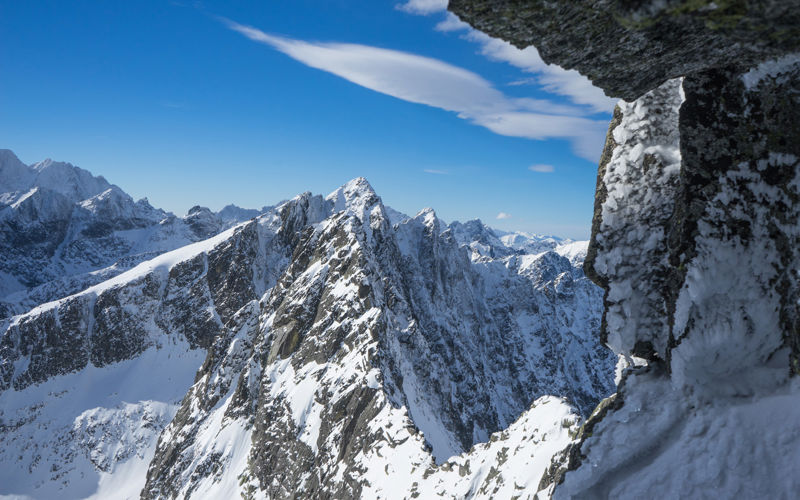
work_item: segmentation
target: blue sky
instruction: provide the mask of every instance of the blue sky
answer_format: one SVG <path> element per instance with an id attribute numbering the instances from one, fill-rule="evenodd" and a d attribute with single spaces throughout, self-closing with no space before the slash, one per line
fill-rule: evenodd
<path id="1" fill-rule="evenodd" d="M 0 147 L 12 149 L 26 164 L 46 158 L 67 161 L 102 175 L 137 198 L 147 196 L 153 205 L 182 214 L 195 203 L 218 209 L 229 203 L 256 208 L 307 191 L 326 194 L 353 177 L 365 176 L 388 205 L 411 214 L 429 205 L 445 220 L 480 218 L 494 227 L 586 238 L 590 227 L 597 162 L 613 102 L 577 74 L 543 64 L 533 48 L 522 51 L 470 29 L 443 10 L 443 0 L 381 1 L 139 1 L 0 1 Z"/>

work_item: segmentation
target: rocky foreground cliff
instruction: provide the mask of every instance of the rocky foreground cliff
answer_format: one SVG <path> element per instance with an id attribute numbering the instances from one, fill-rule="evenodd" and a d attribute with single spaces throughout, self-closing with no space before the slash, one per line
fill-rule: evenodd
<path id="1" fill-rule="evenodd" d="M 592 239 L 585 266 L 587 275 L 606 289 L 604 321 L 597 338 L 626 360 L 629 367 L 614 396 L 603 402 L 583 426 L 578 442 L 561 452 L 543 479 L 559 498 L 794 498 L 800 490 L 800 381 L 800 321 L 798 276 L 800 253 L 800 4 L 795 1 L 694 2 L 486 0 L 451 0 L 450 9 L 477 28 L 521 46 L 535 45 L 545 61 L 580 71 L 610 95 L 626 99 L 616 109 L 599 167 Z"/>
<path id="2" fill-rule="evenodd" d="M 613 388 L 615 356 L 595 342 L 592 332 L 599 328 L 603 293 L 583 275 L 581 245 L 546 239 L 508 243 L 542 250 L 534 255 L 508 245 L 478 221 L 447 226 L 429 208 L 410 218 L 387 208 L 364 179 L 355 179 L 325 198 L 306 193 L 211 238 L 157 256 L 107 280 L 4 320 L 0 342 L 0 493 L 33 497 L 250 498 L 491 498 L 535 495 L 552 456 L 575 438 L 579 423 Z"/>

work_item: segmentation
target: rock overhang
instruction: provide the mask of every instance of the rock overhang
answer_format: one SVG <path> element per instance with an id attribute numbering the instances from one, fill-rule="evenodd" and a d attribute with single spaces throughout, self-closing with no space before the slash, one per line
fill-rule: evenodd
<path id="1" fill-rule="evenodd" d="M 671 79 L 714 68 L 733 67 L 742 72 L 762 62 L 800 51 L 800 0 L 667 0 L 659 1 L 623 0 L 450 0 L 448 8 L 464 21 L 491 36 L 504 39 L 520 48 L 535 46 L 545 62 L 579 71 L 609 95 L 631 101 Z"/>

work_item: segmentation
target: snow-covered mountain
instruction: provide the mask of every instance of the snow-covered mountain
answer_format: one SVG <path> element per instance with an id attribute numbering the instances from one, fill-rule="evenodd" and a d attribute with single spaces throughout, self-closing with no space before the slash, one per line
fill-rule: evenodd
<path id="1" fill-rule="evenodd" d="M 0 150 L 0 318 L 23 312 L 34 305 L 66 296 L 98 283 L 161 253 L 210 237 L 239 222 L 260 214 L 230 205 L 216 214 L 205 208 L 195 207 L 183 219 L 153 207 L 144 199 L 135 201 L 118 187 L 71 164 L 46 160 L 29 166 L 24 164 L 9 150 Z"/>
<path id="2" fill-rule="evenodd" d="M 449 225 L 453 235 L 460 244 L 468 247 L 475 256 L 482 256 L 492 258 L 504 257 L 515 254 L 519 255 L 538 254 L 549 251 L 556 251 L 565 250 L 565 246 L 572 243 L 577 243 L 579 247 L 585 247 L 587 242 L 579 242 L 554 236 L 541 235 L 519 231 L 509 232 L 488 227 L 479 220 L 475 219 L 464 223 L 454 222 Z"/>
<path id="3" fill-rule="evenodd" d="M 579 423 L 614 386 L 614 357 L 593 337 L 600 325 L 603 292 L 583 276 L 577 242 L 531 255 L 505 246 L 492 231 L 478 222 L 444 225 L 429 208 L 410 218 L 387 208 L 365 180 L 359 177 L 324 198 L 306 193 L 213 237 L 162 254 L 97 284 L 0 322 L 0 493 L 33 497 L 208 498 L 403 498 L 440 496 L 462 498 L 533 496 L 552 455 L 570 443 Z M 465 239 L 465 225 L 475 234 L 490 235 L 494 256 L 475 251 L 483 241 Z M 191 211 L 199 226 L 207 227 L 208 213 L 201 209 Z"/>

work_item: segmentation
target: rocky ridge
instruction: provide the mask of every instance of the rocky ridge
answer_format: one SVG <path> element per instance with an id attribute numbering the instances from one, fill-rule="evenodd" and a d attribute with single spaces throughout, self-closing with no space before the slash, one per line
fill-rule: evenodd
<path id="1" fill-rule="evenodd" d="M 208 238 L 237 223 L 255 216 L 252 212 L 231 205 L 216 215 L 204 207 L 194 207 L 186 217 L 181 218 L 151 206 L 146 199 L 135 201 L 118 187 L 71 164 L 46 160 L 29 166 L 24 164 L 9 150 L 0 150 L 0 319 L 22 312 L 38 304 L 65 297 L 110 278 L 166 251 Z"/>
<path id="2" fill-rule="evenodd" d="M 590 332 L 599 327 L 601 293 L 559 250 L 524 256 L 505 248 L 506 257 L 493 259 L 474 254 L 429 210 L 397 220 L 363 179 L 356 179 L 325 198 L 306 193 L 211 239 L 168 252 L 98 285 L 8 320 L 0 344 L 0 378 L 4 457 L 9 476 L 0 483 L 17 485 L 4 493 L 88 496 L 121 477 L 132 478 L 128 488 L 145 498 L 179 497 L 226 498 L 236 491 L 254 498 L 376 496 L 390 498 L 438 495 L 487 498 L 499 494 L 535 494 L 538 478 L 553 453 L 571 440 L 582 412 L 585 416 L 612 387 L 614 357 L 594 343 Z M 45 428 L 60 445 L 31 447 L 17 459 L 11 454 Z M 135 395 L 122 390 L 127 372 L 139 378 Z M 113 436 L 121 445 L 111 450 L 98 435 Z M 169 389 L 160 386 L 165 377 L 176 381 Z M 74 405 L 75 394 L 94 394 Z M 113 383 L 97 382 L 101 372 Z M 151 377 L 144 368 L 159 365 Z"/>

